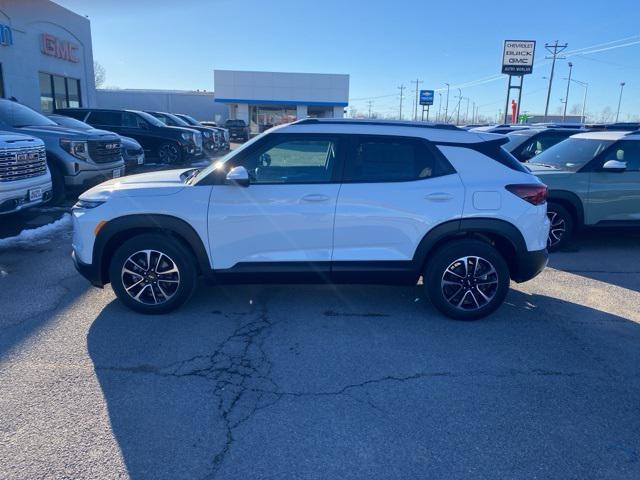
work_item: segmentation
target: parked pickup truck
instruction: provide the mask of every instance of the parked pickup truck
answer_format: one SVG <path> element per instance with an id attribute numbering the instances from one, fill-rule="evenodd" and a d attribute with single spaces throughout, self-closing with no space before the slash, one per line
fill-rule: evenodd
<path id="1" fill-rule="evenodd" d="M 52 189 L 51 177 L 47 165 L 44 143 L 39 139 L 29 136 L 0 131 L 0 215 L 14 212 L 43 203 L 51 199 Z"/>
<path id="2" fill-rule="evenodd" d="M 228 129 L 231 140 L 238 140 L 247 141 L 249 138 L 249 129 L 247 125 L 244 120 L 238 120 L 230 119 L 225 122 L 225 128 Z"/>

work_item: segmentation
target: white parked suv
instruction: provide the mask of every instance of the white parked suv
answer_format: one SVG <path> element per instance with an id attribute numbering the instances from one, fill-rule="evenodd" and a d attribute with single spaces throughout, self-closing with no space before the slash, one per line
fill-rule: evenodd
<path id="1" fill-rule="evenodd" d="M 51 199 L 52 191 L 52 185 L 50 173 L 47 166 L 46 156 L 44 143 L 40 140 L 30 136 L 0 131 L 0 215 L 14 212 L 43 203 Z"/>
<path id="2" fill-rule="evenodd" d="M 340 119 L 308 119 L 272 129 L 248 142 L 205 170 L 185 169 L 135 175 L 108 181 L 82 194 L 74 210 L 73 256 L 77 269 L 97 287 L 110 282 L 119 299 L 134 310 L 146 313 L 163 313 L 173 309 L 189 299 L 199 274 L 219 283 L 306 282 L 416 284 L 421 277 L 432 303 L 448 316 L 460 319 L 480 318 L 501 306 L 512 279 L 520 283 L 537 275 L 547 263 L 546 186 L 501 147 L 506 137 L 483 133 L 472 133 L 447 125 Z"/>

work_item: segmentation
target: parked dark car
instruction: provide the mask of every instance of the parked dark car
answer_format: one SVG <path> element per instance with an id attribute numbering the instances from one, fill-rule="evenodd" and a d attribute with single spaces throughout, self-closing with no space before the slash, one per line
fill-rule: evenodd
<path id="1" fill-rule="evenodd" d="M 221 149 L 225 150 L 229 150 L 229 131 L 226 129 L 218 126 L 206 125 L 198 121 L 192 117 L 188 115 L 184 114 L 174 114 L 186 122 L 191 126 L 196 126 L 212 128 L 217 132 L 217 137 L 218 142 L 222 144 Z"/>
<path id="2" fill-rule="evenodd" d="M 142 111 L 132 110 L 100 109 L 88 108 L 65 108 L 56 110 L 56 113 L 72 117 L 83 121 L 97 128 L 106 129 L 113 131 L 120 135 L 133 138 L 142 145 L 146 157 L 156 158 L 160 163 L 175 164 L 187 162 L 196 158 L 201 154 L 202 144 L 202 134 L 192 129 L 167 126 L 156 118 Z"/>
<path id="3" fill-rule="evenodd" d="M 196 125 L 191 125 L 187 122 L 174 114 L 164 112 L 150 111 L 146 111 L 146 113 L 150 114 L 169 126 L 189 128 L 199 131 L 202 135 L 203 139 L 203 149 L 206 154 L 212 154 L 222 149 L 222 144 L 218 141 L 216 132 L 213 128 Z"/>
<path id="4" fill-rule="evenodd" d="M 53 205 L 62 202 L 70 191 L 80 191 L 109 179 L 116 178 L 124 175 L 124 164 L 120 153 L 121 143 L 120 138 L 112 132 L 92 132 L 60 126 L 50 119 L 26 106 L 12 100 L 0 99 L 0 130 L 32 136 L 40 139 L 44 142 L 46 150 L 46 160 L 51 174 L 53 187 L 52 200 Z"/>
<path id="5" fill-rule="evenodd" d="M 225 122 L 225 126 L 229 131 L 230 138 L 245 141 L 249 139 L 249 129 L 247 125 L 244 120 L 234 120 L 230 119 Z"/>
<path id="6" fill-rule="evenodd" d="M 144 164 L 144 152 L 141 146 L 135 139 L 128 137 L 120 136 L 121 144 L 120 152 L 125 162 L 126 171 L 128 174 Z M 63 115 L 54 114 L 47 116 L 57 124 L 66 127 L 96 133 L 102 133 L 106 131 L 96 129 L 88 124 L 75 118 L 70 117 Z"/>

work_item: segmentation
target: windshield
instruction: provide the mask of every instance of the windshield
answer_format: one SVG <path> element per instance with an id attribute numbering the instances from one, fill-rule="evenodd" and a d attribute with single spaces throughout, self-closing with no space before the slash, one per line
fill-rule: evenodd
<path id="1" fill-rule="evenodd" d="M 200 171 L 194 179 L 192 183 L 197 183 L 206 177 L 215 170 L 221 168 L 228 161 L 236 155 L 252 145 L 266 134 L 266 132 L 259 135 L 246 142 L 239 147 L 227 153 L 225 156 L 211 164 L 207 167 Z"/>
<path id="2" fill-rule="evenodd" d="M 615 142 L 611 140 L 604 140 L 580 138 L 570 138 L 553 146 L 535 157 L 530 163 L 548 166 L 561 170 L 576 172 L 593 159 L 608 147 Z"/>
<path id="3" fill-rule="evenodd" d="M 197 126 L 199 126 L 199 122 L 192 117 L 188 115 L 184 114 L 181 114 L 180 118 L 185 122 L 190 125 Z"/>
<path id="4" fill-rule="evenodd" d="M 12 127 L 39 126 L 55 126 L 57 124 L 43 115 L 23 105 L 13 101 L 7 100 L 0 100 L 0 121 Z"/>
<path id="5" fill-rule="evenodd" d="M 190 124 L 182 118 L 170 113 L 163 113 L 163 115 L 171 119 L 177 126 L 188 127 L 190 126 Z M 194 125 L 196 124 L 191 124 Z"/>
<path id="6" fill-rule="evenodd" d="M 243 127 L 245 126 L 245 122 L 242 120 L 227 120 L 225 123 L 226 126 L 233 127 Z"/>
<path id="7" fill-rule="evenodd" d="M 165 124 L 161 121 L 155 117 L 145 112 L 140 111 L 136 112 L 136 113 L 146 120 L 149 123 L 157 127 L 166 127 L 166 124 Z"/>
<path id="8" fill-rule="evenodd" d="M 81 121 L 74 118 L 63 116 L 51 116 L 49 118 L 59 125 L 71 128 L 79 129 L 84 130 L 90 130 L 94 128 L 86 123 Z"/>

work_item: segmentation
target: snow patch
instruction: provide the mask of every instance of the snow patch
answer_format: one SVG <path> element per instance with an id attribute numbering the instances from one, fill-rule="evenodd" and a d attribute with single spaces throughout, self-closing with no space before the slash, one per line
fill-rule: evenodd
<path id="1" fill-rule="evenodd" d="M 32 247 L 42 245 L 48 243 L 53 235 L 67 229 L 71 226 L 71 215 L 67 212 L 63 217 L 49 224 L 37 228 L 24 230 L 16 236 L 4 239 L 0 239 L 0 251 L 4 249 L 15 247 Z"/>

